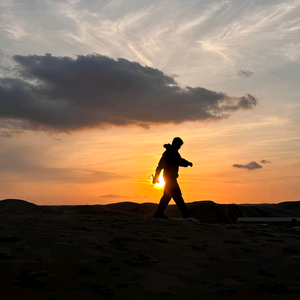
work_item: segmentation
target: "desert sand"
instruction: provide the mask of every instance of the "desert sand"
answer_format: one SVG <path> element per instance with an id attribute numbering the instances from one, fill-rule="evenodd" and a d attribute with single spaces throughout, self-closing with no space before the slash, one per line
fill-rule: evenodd
<path id="1" fill-rule="evenodd" d="M 300 229 L 269 225 L 235 224 L 228 205 L 214 212 L 212 203 L 192 204 L 188 206 L 202 207 L 203 212 L 196 210 L 193 218 L 182 220 L 174 205 L 167 208 L 166 214 L 175 219 L 152 219 L 157 204 L 138 205 L 133 203 L 124 203 L 102 206 L 39 206 L 20 200 L 0 200 L 0 239 L 1 299 L 45 299 L 49 300 L 86 299 L 281 299 L 300 299 Z M 291 204 L 280 205 L 283 210 L 277 213 L 292 214 L 293 208 L 297 215 L 298 206 L 291 208 Z M 223 222 L 217 221 L 220 211 L 224 213 Z M 251 208 L 247 207 L 246 213 L 250 214 Z M 205 213 L 205 209 L 208 205 L 210 209 Z M 266 207 L 269 213 L 272 208 Z"/>

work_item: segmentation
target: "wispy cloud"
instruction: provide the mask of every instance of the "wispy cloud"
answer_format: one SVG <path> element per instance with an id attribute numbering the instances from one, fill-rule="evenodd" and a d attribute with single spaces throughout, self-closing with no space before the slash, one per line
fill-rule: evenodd
<path id="1" fill-rule="evenodd" d="M 120 55 L 129 59 L 133 59 L 150 66 L 154 66 L 173 72 L 179 69 L 182 74 L 201 71 L 207 76 L 226 69 L 232 70 L 238 65 L 255 69 L 260 68 L 261 61 L 270 55 L 277 55 L 281 57 L 296 57 L 300 52 L 299 44 L 292 40 L 298 30 L 296 10 L 299 5 L 299 1 L 264 3 L 260 1 L 253 1 L 235 2 L 231 1 L 213 2 L 209 4 L 184 2 L 184 6 L 176 1 L 172 3 L 163 1 L 154 4 L 142 6 L 135 10 L 129 5 L 130 9 L 124 10 L 123 1 L 118 1 L 113 3 L 116 12 L 120 6 L 123 10 L 123 14 L 113 18 L 107 8 L 103 7 L 95 11 L 83 10 L 79 7 L 70 3 L 66 4 L 59 4 L 56 11 L 60 15 L 66 17 L 76 25 L 77 31 L 66 30 L 62 32 L 65 38 L 71 43 L 82 44 L 90 50 L 96 51 L 116 57 Z"/>
<path id="2" fill-rule="evenodd" d="M 13 0 L 13 2 L 16 6 L 16 4 L 22 6 L 22 7 L 26 7 L 27 9 L 32 11 L 32 10 L 36 9 L 37 5 L 37 4 L 36 0 Z"/>
<path id="3" fill-rule="evenodd" d="M 73 55 L 80 53 L 84 54 L 94 52 L 110 56 L 114 58 L 121 57 L 161 69 L 168 73 L 176 73 L 186 82 L 195 76 L 203 80 L 221 74 L 236 74 L 237 70 L 250 70 L 254 72 L 290 60 L 300 59 L 300 43 L 298 39 L 300 27 L 298 10 L 300 6 L 299 0 L 281 1 L 262 1 L 258 0 L 197 2 L 167 1 L 137 2 L 133 0 L 92 2 L 88 1 L 39 1 L 33 12 L 29 10 L 20 12 L 19 8 L 25 0 L 1 3 L 3 11 L 0 21 L 2 32 L 8 39 L 17 40 L 19 47 L 33 41 L 39 50 L 49 48 L 55 50 L 55 54 L 65 53 L 66 46 Z M 32 0 L 29 4 L 33 8 L 36 2 Z"/>
<path id="4" fill-rule="evenodd" d="M 1 31 L 9 38 L 15 40 L 19 40 L 27 36 L 27 33 L 23 25 L 24 25 L 23 21 L 21 20 L 17 21 L 19 22 L 14 22 L 13 19 L 14 19 L 12 15 L 6 15 L 2 17 L 2 22 L 0 22 L 0 33 Z"/>
<path id="5" fill-rule="evenodd" d="M 6 130 L 0 129 L 0 137 L 5 137 L 10 138 L 16 136 L 17 136 L 23 133 L 23 131 L 17 130 Z"/>

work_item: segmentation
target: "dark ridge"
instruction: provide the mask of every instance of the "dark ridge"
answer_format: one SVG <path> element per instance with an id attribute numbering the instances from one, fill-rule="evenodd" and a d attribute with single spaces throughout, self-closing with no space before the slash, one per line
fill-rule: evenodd
<path id="1" fill-rule="evenodd" d="M 199 201 L 186 204 L 188 208 L 194 208 L 194 212 L 192 216 L 193 217 L 204 223 L 236 223 L 238 217 L 275 217 L 300 216 L 300 210 L 299 213 L 295 210 L 279 209 L 277 204 L 252 204 L 248 205 L 230 204 L 218 204 L 212 201 L 207 200 L 205 201 Z M 140 204 L 132 202 L 120 202 L 106 205 L 104 206 L 117 211 L 125 211 L 129 213 L 136 213 L 144 215 L 149 215 L 154 213 L 157 208 L 157 204 L 151 203 L 144 203 Z M 169 204 L 165 212 L 165 214 L 172 218 L 180 218 L 182 215 L 175 204 Z"/>
<path id="2" fill-rule="evenodd" d="M 119 202 L 117 203 L 113 203 L 105 205 L 103 205 L 107 208 L 115 210 L 120 210 L 125 212 L 138 213 L 140 208 L 140 206 L 141 204 L 133 202 Z"/>
<path id="3" fill-rule="evenodd" d="M 291 201 L 274 204 L 219 204 L 209 200 L 187 203 L 188 208 L 194 208 L 193 217 L 204 223 L 236 223 L 238 217 L 281 217 L 300 216 L 300 201 Z M 152 203 L 121 202 L 102 205 L 65 205 L 57 206 L 37 205 L 24 200 L 14 199 L 5 199 L 0 202 L 0 213 L 21 213 L 56 214 L 109 215 L 120 215 L 131 217 L 151 217 L 157 208 L 158 204 Z M 171 202 L 164 213 L 171 218 L 181 218 L 181 213 L 176 205 Z"/>
<path id="4" fill-rule="evenodd" d="M 36 204 L 28 202 L 28 201 L 17 199 L 6 199 L 0 201 L 0 213 L 23 213 L 27 213 L 35 211 L 38 207 Z"/>
<path id="5" fill-rule="evenodd" d="M 278 208 L 287 209 L 300 209 L 300 201 L 288 201 L 286 202 L 282 202 L 274 205 Z"/>
<path id="6" fill-rule="evenodd" d="M 114 203 L 105 205 L 105 207 L 110 209 L 117 210 L 121 210 L 125 212 L 135 213 L 145 215 L 155 212 L 156 208 L 157 208 L 157 204 L 153 203 L 141 203 L 143 204 L 132 202 L 117 202 L 119 203 Z"/>

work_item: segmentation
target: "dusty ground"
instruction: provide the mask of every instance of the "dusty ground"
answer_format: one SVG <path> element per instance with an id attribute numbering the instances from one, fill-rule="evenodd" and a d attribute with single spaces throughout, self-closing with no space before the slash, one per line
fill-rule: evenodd
<path id="1" fill-rule="evenodd" d="M 52 299 L 185 299 L 274 299 L 300 299 L 300 229 L 284 228 L 272 226 L 206 224 L 192 221 L 145 219 L 141 216 L 65 214 L 25 214 L 21 215 L 2 213 L 0 217 L 0 256 L 1 278 L 1 299 Z"/>

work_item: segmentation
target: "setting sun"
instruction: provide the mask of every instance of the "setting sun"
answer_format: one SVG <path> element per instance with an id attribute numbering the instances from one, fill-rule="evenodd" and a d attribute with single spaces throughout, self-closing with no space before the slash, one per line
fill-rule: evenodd
<path id="1" fill-rule="evenodd" d="M 156 183 L 155 186 L 159 188 L 160 188 L 164 187 L 165 183 L 164 179 L 161 173 L 158 179 L 159 181 L 159 183 Z"/>

